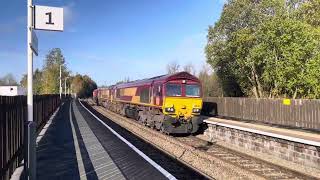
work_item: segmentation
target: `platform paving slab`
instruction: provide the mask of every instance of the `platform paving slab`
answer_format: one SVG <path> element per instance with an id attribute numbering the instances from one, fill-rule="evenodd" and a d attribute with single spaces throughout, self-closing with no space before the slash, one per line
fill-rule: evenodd
<path id="1" fill-rule="evenodd" d="M 46 133 L 39 142 L 37 148 L 37 179 L 96 179 L 167 179 L 166 177 L 123 142 L 92 117 L 77 101 L 65 102 L 48 128 Z"/>

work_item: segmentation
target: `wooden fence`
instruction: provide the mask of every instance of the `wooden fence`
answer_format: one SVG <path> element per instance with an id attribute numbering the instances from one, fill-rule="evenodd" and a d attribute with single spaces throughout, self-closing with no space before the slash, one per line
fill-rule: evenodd
<path id="1" fill-rule="evenodd" d="M 27 120 L 27 100 L 26 96 L 16 96 L 10 97 L 4 96 L 0 96 L 0 165 L 1 169 L 0 174 L 1 180 L 8 180 L 12 174 L 23 158 L 24 154 L 24 134 L 25 124 Z M 37 124 L 37 128 L 38 130 L 44 125 L 51 115 L 60 104 L 60 100 L 59 95 L 42 95 L 40 96 L 34 96 L 34 120 Z"/>
<path id="2" fill-rule="evenodd" d="M 208 114 L 224 117 L 235 119 L 248 120 L 271 124 L 287 126 L 297 128 L 303 128 L 316 130 L 320 130 L 320 100 L 294 99 L 289 100 L 291 101 L 283 102 L 283 99 L 258 99 L 250 98 L 216 97 L 210 97 L 204 99 L 203 113 Z"/>

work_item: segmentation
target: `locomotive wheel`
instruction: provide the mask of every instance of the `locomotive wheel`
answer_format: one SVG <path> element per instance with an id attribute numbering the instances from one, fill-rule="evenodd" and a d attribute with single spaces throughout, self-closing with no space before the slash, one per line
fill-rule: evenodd
<path id="1" fill-rule="evenodd" d="M 140 117 L 139 115 L 139 111 L 137 110 L 135 110 L 134 116 L 136 117 L 134 119 L 138 121 L 139 121 Z"/>
<path id="2" fill-rule="evenodd" d="M 160 132 L 163 133 L 164 133 L 164 127 L 162 123 L 160 127 Z"/>
<path id="3" fill-rule="evenodd" d="M 169 135 L 170 133 L 166 131 L 164 125 L 162 124 L 160 128 L 160 132 L 166 135 Z"/>

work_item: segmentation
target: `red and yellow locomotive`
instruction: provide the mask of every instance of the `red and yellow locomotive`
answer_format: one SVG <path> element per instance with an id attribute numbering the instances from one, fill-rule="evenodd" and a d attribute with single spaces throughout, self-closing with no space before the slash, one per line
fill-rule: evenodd
<path id="1" fill-rule="evenodd" d="M 186 72 L 180 72 L 175 74 L 159 76 L 148 79 L 134 81 L 111 86 L 108 88 L 102 88 L 96 89 L 93 93 L 93 97 L 97 103 L 112 111 L 116 112 L 120 114 L 137 120 L 144 124 L 162 131 L 166 133 L 195 133 L 199 128 L 199 126 L 202 122 L 200 115 L 202 107 L 202 95 L 201 84 L 198 78 Z"/>

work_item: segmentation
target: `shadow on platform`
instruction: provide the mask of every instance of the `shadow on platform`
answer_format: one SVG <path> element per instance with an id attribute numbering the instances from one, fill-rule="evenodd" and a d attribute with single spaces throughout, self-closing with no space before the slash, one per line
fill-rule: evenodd
<path id="1" fill-rule="evenodd" d="M 43 137 L 40 141 L 37 146 L 37 179 L 47 179 L 45 180 L 54 179 L 80 179 L 81 175 L 79 171 L 77 158 L 76 151 L 74 143 L 72 127 L 70 123 L 70 114 L 69 116 L 70 100 L 62 106 Z M 83 142 L 81 135 L 79 133 L 79 129 L 74 117 L 72 118 L 73 122 L 78 141 L 82 159 L 87 159 L 83 164 L 85 172 L 82 172 L 82 176 L 86 176 L 88 180 L 89 179 L 98 179 L 91 162 L 86 148 L 82 142 Z M 74 114 L 72 111 L 72 117 Z"/>

